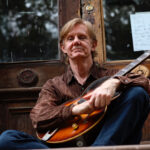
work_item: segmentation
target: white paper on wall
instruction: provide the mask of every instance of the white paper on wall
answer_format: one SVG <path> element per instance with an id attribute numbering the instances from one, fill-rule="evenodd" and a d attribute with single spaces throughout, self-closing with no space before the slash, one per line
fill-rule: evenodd
<path id="1" fill-rule="evenodd" d="M 150 50 L 150 12 L 140 12 L 142 13 L 131 14 L 130 17 L 131 27 L 132 35 L 133 45 L 134 51 L 139 51 Z"/>

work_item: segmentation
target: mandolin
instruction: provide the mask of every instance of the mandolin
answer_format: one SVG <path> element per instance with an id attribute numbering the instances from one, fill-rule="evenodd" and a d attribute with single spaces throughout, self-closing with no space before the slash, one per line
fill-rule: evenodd
<path id="1" fill-rule="evenodd" d="M 65 121 L 65 122 L 60 125 L 60 127 L 53 130 L 52 131 L 50 130 L 45 133 L 43 133 L 37 132 L 37 136 L 39 139 L 51 144 L 59 144 L 63 143 L 64 144 L 68 142 L 70 142 L 74 140 L 76 141 L 76 146 L 84 146 L 84 141 L 77 139 L 82 139 L 81 137 L 91 131 L 97 125 L 99 125 L 105 114 L 107 110 L 107 107 L 100 109 L 95 111 L 90 114 L 83 114 L 79 116 L 75 116 L 74 119 Z M 81 96 L 74 100 L 70 101 L 69 101 L 63 105 L 68 106 L 74 104 L 79 104 L 89 99 L 89 96 L 92 91 L 101 84 L 109 78 L 110 77 L 105 77 L 94 81 L 94 82 L 91 83 L 83 93 Z M 146 51 L 139 57 L 124 68 L 122 69 L 114 75 L 112 77 L 116 76 L 120 76 L 125 75 L 132 70 L 141 63 L 149 57 L 150 53 L 149 51 Z M 116 99 L 120 94 L 120 92 L 116 92 L 113 98 L 111 99 Z"/>

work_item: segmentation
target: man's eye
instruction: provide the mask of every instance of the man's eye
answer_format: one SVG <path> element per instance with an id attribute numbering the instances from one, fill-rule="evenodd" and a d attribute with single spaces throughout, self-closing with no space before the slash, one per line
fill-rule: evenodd
<path id="1" fill-rule="evenodd" d="M 73 40 L 73 37 L 68 37 L 67 40 Z"/>
<path id="2" fill-rule="evenodd" d="M 80 36 L 79 39 L 83 39 L 82 40 L 87 38 L 85 37 L 87 36 Z"/>

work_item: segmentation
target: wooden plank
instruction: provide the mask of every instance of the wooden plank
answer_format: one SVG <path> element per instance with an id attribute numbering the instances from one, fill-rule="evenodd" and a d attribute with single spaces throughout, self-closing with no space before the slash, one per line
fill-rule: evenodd
<path id="1" fill-rule="evenodd" d="M 71 19 L 75 18 L 76 17 L 80 17 L 80 0 L 60 0 L 59 3 L 59 26 L 60 30 L 61 28 L 65 23 Z"/>
<path id="2" fill-rule="evenodd" d="M 6 64 L 0 65 L 0 73 L 1 71 L 0 78 L 1 76 L 0 85 L 0 90 L 7 91 L 10 89 L 15 88 L 39 87 L 43 86 L 43 85 L 48 79 L 60 74 L 62 74 L 63 71 L 64 73 L 64 64 L 63 64 L 59 62 L 54 63 L 48 62 L 39 62 L 35 63 L 24 63 Z M 18 78 L 19 74 L 25 70 L 26 69 L 32 70 L 35 74 L 36 74 L 38 79 L 36 84 L 29 86 L 23 86 L 19 84 Z"/>
<path id="3" fill-rule="evenodd" d="M 98 43 L 96 50 L 97 54 L 96 58 L 95 56 L 95 61 L 100 62 L 98 63 L 102 63 L 104 60 L 104 56 L 105 52 L 104 47 L 104 42 L 103 27 L 102 16 L 103 18 L 102 9 L 102 1 L 100 0 L 93 1 L 91 0 L 82 0 L 82 18 L 91 22 L 92 24 L 97 37 Z"/>

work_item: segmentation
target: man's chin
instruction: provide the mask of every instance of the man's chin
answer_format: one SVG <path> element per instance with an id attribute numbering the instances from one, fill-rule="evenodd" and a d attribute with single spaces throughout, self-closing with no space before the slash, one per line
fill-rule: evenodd
<path id="1" fill-rule="evenodd" d="M 84 58 L 87 57 L 83 54 L 77 54 L 72 57 L 74 59 Z"/>
<path id="2" fill-rule="evenodd" d="M 85 54 L 84 53 L 80 51 L 76 51 L 76 53 L 75 51 L 73 55 L 76 56 L 84 56 Z"/>

